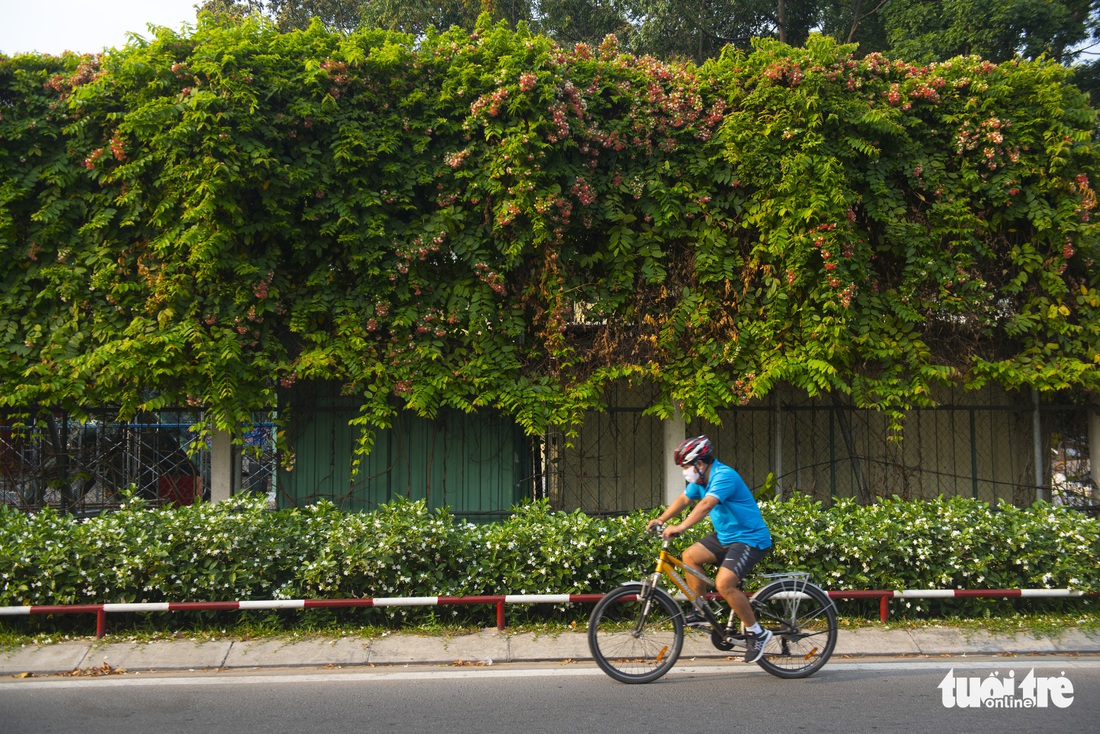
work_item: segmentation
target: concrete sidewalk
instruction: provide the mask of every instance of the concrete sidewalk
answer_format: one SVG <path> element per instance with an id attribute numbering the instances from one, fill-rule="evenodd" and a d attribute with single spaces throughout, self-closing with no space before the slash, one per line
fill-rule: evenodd
<path id="1" fill-rule="evenodd" d="M 260 668 L 430 664 L 438 665 L 590 660 L 586 637 L 581 631 L 555 634 L 518 633 L 490 629 L 459 636 L 432 636 L 396 633 L 375 638 L 316 638 L 305 640 L 282 638 L 257 641 L 220 640 L 214 641 L 171 640 L 142 643 L 108 643 L 100 641 L 77 641 L 38 645 L 0 651 L 0 675 L 45 674 L 100 670 L 151 671 Z M 966 655 L 1006 655 L 1100 653 L 1100 633 L 1069 629 L 1056 636 L 994 634 L 945 627 L 910 630 L 870 628 L 841 631 L 833 656 Z M 680 659 L 723 658 L 733 654 L 716 651 L 705 634 L 691 633 Z"/>

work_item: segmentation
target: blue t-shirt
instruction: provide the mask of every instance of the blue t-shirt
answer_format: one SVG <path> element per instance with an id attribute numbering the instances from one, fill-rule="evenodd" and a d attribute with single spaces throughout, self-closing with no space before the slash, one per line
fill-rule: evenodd
<path id="1" fill-rule="evenodd" d="M 711 466 L 707 487 L 692 483 L 685 488 L 686 497 L 697 502 L 709 494 L 719 500 L 718 504 L 710 511 L 709 516 L 719 540 L 723 545 L 739 542 L 761 549 L 768 549 L 772 544 L 772 538 L 756 501 L 746 483 L 734 469 L 715 460 Z"/>

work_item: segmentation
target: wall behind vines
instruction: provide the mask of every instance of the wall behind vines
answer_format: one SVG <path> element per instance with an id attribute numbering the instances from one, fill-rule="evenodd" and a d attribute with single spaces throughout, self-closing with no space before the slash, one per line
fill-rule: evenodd
<path id="1" fill-rule="evenodd" d="M 361 402 L 364 428 L 384 426 L 402 406 L 429 415 L 441 407 L 502 409 L 531 431 L 572 423 L 600 404 L 607 385 L 627 380 L 656 387 L 655 411 L 716 419 L 716 411 L 788 383 L 811 394 L 832 392 L 900 419 L 906 407 L 928 405 L 931 386 L 942 383 L 1096 389 L 1100 355 L 1095 176 L 1094 113 L 1057 64 L 960 59 L 924 67 L 852 52 L 818 36 L 801 49 L 761 40 L 750 55 L 731 51 L 704 66 L 672 65 L 620 53 L 610 37 L 599 47 L 559 48 L 546 38 L 491 25 L 414 39 L 370 30 L 343 37 L 318 26 L 285 35 L 254 21 L 233 25 L 207 18 L 188 36 L 161 29 L 154 40 L 96 57 L 0 56 L 0 343 L 0 406 L 119 404 L 129 414 L 172 404 L 204 405 L 219 426 L 231 427 L 299 379 L 336 379 Z"/>

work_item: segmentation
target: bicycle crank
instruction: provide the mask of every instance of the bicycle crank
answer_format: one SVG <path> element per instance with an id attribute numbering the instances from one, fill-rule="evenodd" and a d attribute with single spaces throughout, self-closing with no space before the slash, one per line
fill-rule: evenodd
<path id="1" fill-rule="evenodd" d="M 737 645 L 732 641 L 723 633 L 716 631 L 712 631 L 711 636 L 711 641 L 714 647 L 722 651 L 730 651 Z"/>

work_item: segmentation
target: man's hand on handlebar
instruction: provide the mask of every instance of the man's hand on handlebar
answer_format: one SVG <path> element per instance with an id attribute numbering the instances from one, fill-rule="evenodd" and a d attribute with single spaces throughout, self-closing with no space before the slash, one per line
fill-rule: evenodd
<path id="1" fill-rule="evenodd" d="M 657 519 L 653 519 L 649 523 L 646 531 L 659 534 L 664 538 L 671 538 L 678 537 L 683 531 L 680 525 L 666 525 Z"/>

